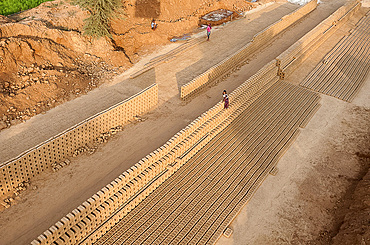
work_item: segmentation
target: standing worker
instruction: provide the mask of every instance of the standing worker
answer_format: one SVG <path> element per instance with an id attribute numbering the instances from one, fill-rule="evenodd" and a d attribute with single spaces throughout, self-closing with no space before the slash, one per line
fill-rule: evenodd
<path id="1" fill-rule="evenodd" d="M 223 93 L 223 99 L 224 105 L 224 109 L 228 109 L 229 105 L 229 100 L 226 90 L 224 90 Z"/>
<path id="2" fill-rule="evenodd" d="M 211 28 L 211 24 L 210 23 L 207 27 L 207 40 L 208 42 L 210 37 L 212 26 Z"/>

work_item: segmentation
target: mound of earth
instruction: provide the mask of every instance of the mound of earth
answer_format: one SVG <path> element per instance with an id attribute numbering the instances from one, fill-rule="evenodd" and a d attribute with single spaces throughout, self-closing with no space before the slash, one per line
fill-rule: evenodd
<path id="1" fill-rule="evenodd" d="M 63 0 L 58 0 L 44 3 L 36 8 L 6 17 L 0 15 L 0 130 L 28 119 L 57 105 L 89 91 L 110 78 L 114 75 L 127 69 L 139 60 L 141 56 L 155 49 L 157 45 L 168 43 L 171 37 L 194 31 L 198 25 L 201 16 L 214 10 L 221 9 L 227 9 L 239 13 L 249 10 L 254 5 L 242 0 L 169 0 L 165 1 L 153 0 L 130 0 L 124 2 L 124 15 L 112 22 L 112 39 L 105 38 L 93 39 L 83 34 L 83 20 L 88 16 L 88 12 Z M 159 26 L 154 32 L 150 28 L 151 19 L 155 19 Z"/>
<path id="2" fill-rule="evenodd" d="M 350 203 L 348 208 L 344 210 L 345 216 L 342 224 L 338 232 L 332 241 L 334 245 L 368 244 L 370 241 L 370 232 L 369 228 L 370 222 L 370 195 L 369 191 L 370 187 L 370 171 L 367 170 L 367 174 L 359 181 L 351 197 L 347 201 Z M 360 159 L 367 163 L 367 168 L 369 167 L 370 159 L 370 155 L 365 155 L 357 154 Z"/>
<path id="3" fill-rule="evenodd" d="M 233 17 L 237 17 L 237 15 L 235 12 L 228 10 L 224 9 L 220 9 L 220 10 L 213 11 L 201 17 L 200 20 L 199 24 L 202 25 L 206 25 L 211 24 L 212 26 L 221 24 L 228 21 L 231 21 Z"/>

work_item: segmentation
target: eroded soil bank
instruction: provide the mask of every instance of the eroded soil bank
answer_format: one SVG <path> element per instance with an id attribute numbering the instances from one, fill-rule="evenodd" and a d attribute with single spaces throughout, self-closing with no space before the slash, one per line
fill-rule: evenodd
<path id="1" fill-rule="evenodd" d="M 87 11 L 83 10 L 78 6 L 71 5 L 69 0 L 58 0 L 44 3 L 33 9 L 6 17 L 0 15 L 0 130 L 27 120 L 31 117 L 88 92 L 128 69 L 145 55 L 152 52 L 161 45 L 168 44 L 170 39 L 175 36 L 180 36 L 197 30 L 200 17 L 208 12 L 219 9 L 225 9 L 233 11 L 237 17 L 242 17 L 242 13 L 270 0 L 265 0 L 255 3 L 239 0 L 188 0 L 184 1 L 176 0 L 159 1 L 155 0 L 146 1 L 136 0 L 125 1 L 123 14 L 112 22 L 112 38 L 104 38 L 96 39 L 83 35 L 84 20 L 88 15 Z M 159 25 L 155 31 L 151 30 L 150 25 L 153 18 Z"/>

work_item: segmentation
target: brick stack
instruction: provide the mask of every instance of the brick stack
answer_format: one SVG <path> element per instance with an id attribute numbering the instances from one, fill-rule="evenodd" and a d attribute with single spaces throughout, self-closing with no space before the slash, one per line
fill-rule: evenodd
<path id="1" fill-rule="evenodd" d="M 188 83 L 182 86 L 180 95 L 182 99 L 186 99 L 195 94 L 204 88 L 204 86 L 208 85 L 224 77 L 229 73 L 241 66 L 246 59 L 261 48 L 269 43 L 275 37 L 280 33 L 314 10 L 317 5 L 317 1 L 313 0 L 295 11 L 285 16 L 280 20 L 254 35 L 253 39 L 242 48 L 230 57 L 227 58 L 210 68 L 205 72 L 198 76 Z"/>
<path id="2" fill-rule="evenodd" d="M 18 157 L 9 161 L 5 162 L 0 165 L 0 196 L 4 196 L 14 191 L 17 186 L 24 181 L 28 181 L 47 169 L 73 155 L 76 149 L 84 146 L 100 136 L 100 134 L 125 123 L 132 119 L 136 116 L 146 112 L 153 108 L 158 102 L 158 85 L 154 84 L 139 93 L 85 120 L 35 147 L 23 153 Z"/>

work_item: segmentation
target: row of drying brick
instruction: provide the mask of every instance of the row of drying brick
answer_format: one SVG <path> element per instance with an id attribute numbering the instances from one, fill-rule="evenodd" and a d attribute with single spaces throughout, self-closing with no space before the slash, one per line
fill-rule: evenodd
<path id="1" fill-rule="evenodd" d="M 362 26 L 357 26 L 356 29 L 351 30 L 351 34 L 342 39 L 330 52 L 326 55 L 321 63 L 323 64 L 327 64 L 337 62 L 339 62 L 339 58 L 340 58 L 345 54 L 349 52 L 353 52 L 354 50 L 353 49 L 357 50 L 357 48 L 365 48 L 368 44 L 368 33 L 367 33 L 363 31 L 358 31 L 356 30 Z M 307 81 L 312 79 L 312 78 L 318 71 L 322 70 L 322 66 L 317 66 L 312 72 L 310 75 L 305 78 L 304 82 L 302 82 L 302 85 L 305 85 Z M 363 17 L 360 21 L 361 23 L 366 19 L 370 17 L 370 15 Z"/>
<path id="2" fill-rule="evenodd" d="M 279 68 L 279 75 L 281 79 L 284 79 L 286 74 L 290 73 L 298 67 L 309 56 L 326 40 L 337 30 L 354 14 L 360 9 L 361 5 L 360 0 L 352 0 L 341 7 L 332 14 L 313 29 L 305 35 L 294 44 L 276 58 L 276 63 Z"/>
<path id="3" fill-rule="evenodd" d="M 182 179 L 179 183 L 173 183 L 172 178 L 161 185 L 161 190 L 165 186 L 177 186 L 185 184 L 187 182 L 183 179 L 184 177 L 184 170 L 188 168 L 189 164 L 188 162 L 176 175 Z M 119 223 L 123 225 L 123 228 L 121 225 L 120 230 L 125 231 L 124 233 L 126 236 L 128 229 L 124 228 L 127 226 L 127 228 L 133 229 L 136 227 L 130 225 L 132 224 L 126 223 L 127 216 Z M 148 203 L 147 205 L 148 200 L 152 199 L 152 195 L 146 199 L 145 200 L 141 206 L 144 210 L 148 208 Z M 204 153 L 204 147 L 199 154 L 206 156 L 212 156 L 209 154 Z M 173 199 L 171 200 L 175 201 L 176 200 L 186 197 L 186 196 L 182 195 L 177 198 Z M 130 216 L 138 210 L 136 208 L 134 211 L 130 213 Z M 162 198 L 162 194 L 160 194 L 156 195 L 160 198 Z M 212 167 L 215 165 L 211 164 L 210 166 Z M 218 135 L 217 138 L 221 138 Z M 198 171 L 199 174 L 202 171 Z M 190 179 L 194 180 L 194 177 Z M 255 115 L 257 114 L 253 114 L 251 115 Z M 168 204 L 164 204 L 162 205 L 166 205 Z M 171 184 L 168 183 L 171 182 Z"/>
<path id="4" fill-rule="evenodd" d="M 122 217 L 153 191 L 154 189 L 174 172 L 216 134 L 214 130 L 219 131 L 227 125 L 226 120 L 237 108 L 242 103 L 246 100 L 256 99 L 261 92 L 260 90 L 270 81 L 264 80 L 265 76 L 269 77 L 277 71 L 272 72 L 270 71 L 276 69 L 273 62 L 269 62 L 258 74 L 247 81 L 234 92 L 230 94 L 232 105 L 229 110 L 222 110 L 223 106 L 221 102 L 217 104 L 199 117 L 178 133 L 162 146 L 144 158 L 110 184 L 105 187 L 100 191 L 45 232 L 41 235 L 32 243 L 37 244 L 50 244 L 55 241 L 57 244 L 68 243 L 72 243 L 83 240 L 86 244 L 90 244 L 109 229 Z M 277 80 L 277 76 L 275 76 L 275 83 Z"/>
<path id="5" fill-rule="evenodd" d="M 369 34 L 366 30 L 370 22 L 370 14 L 361 19 L 354 30 L 352 30 L 350 35 L 341 40 L 323 60 L 305 79 L 301 84 L 303 86 L 322 93 L 347 101 L 351 101 L 360 89 L 370 68 L 370 63 L 369 59 L 370 47 Z"/>
<path id="6" fill-rule="evenodd" d="M 212 67 L 202 74 L 198 76 L 188 83 L 182 86 L 180 95 L 183 100 L 200 90 L 206 85 L 216 80 L 230 72 L 235 69 L 249 56 L 271 41 L 276 36 L 287 28 L 295 23 L 302 18 L 315 9 L 317 5 L 317 1 L 313 0 L 302 7 L 291 13 L 285 16 L 280 20 L 271 25 L 255 35 L 252 40 L 248 43 L 242 48 L 230 57 L 226 58 L 218 64 Z"/>
<path id="7" fill-rule="evenodd" d="M 133 228 L 132 224 L 128 223 L 130 216 L 137 215 L 141 216 L 144 214 L 151 217 L 151 214 L 157 214 L 162 211 L 166 209 L 167 206 L 179 198 L 171 198 L 165 201 L 162 207 L 154 206 L 158 208 L 154 212 L 152 208 L 156 202 L 156 198 L 165 198 L 166 194 L 157 191 L 151 195 L 143 201 L 140 205 L 140 207 L 136 208 L 127 216 L 122 219 L 119 224 L 114 227 L 113 232 L 117 231 L 117 227 L 119 227 L 119 230 L 127 230 Z M 188 163 L 184 166 L 178 171 L 177 171 L 175 175 L 161 185 L 160 189 L 167 187 L 174 189 L 174 187 L 179 188 L 183 185 L 188 185 L 188 181 L 194 180 L 194 178 L 188 178 L 188 174 L 186 172 L 194 172 L 192 167 L 197 166 L 198 162 L 196 164 L 192 163 Z M 205 148 L 203 148 L 197 153 L 206 156 L 211 156 L 204 153 Z M 194 174 L 198 175 L 203 173 L 205 171 L 199 170 Z M 181 181 L 178 181 L 178 183 L 174 183 L 174 178 L 181 178 Z M 100 239 L 96 244 L 101 244 L 104 239 Z M 221 140 L 219 135 L 215 137 Z M 210 165 L 210 167 L 214 167 L 216 165 Z M 183 195 L 178 197 L 181 198 L 185 196 Z M 138 215 L 138 209 L 141 212 Z M 134 223 L 136 220 L 134 218 Z M 137 223 L 134 225 L 137 226 Z"/>
<path id="8" fill-rule="evenodd" d="M 22 182 L 31 180 L 36 176 L 50 167 L 54 164 L 60 162 L 73 155 L 76 149 L 84 146 L 100 136 L 100 134 L 118 126 L 126 123 L 131 120 L 136 116 L 146 112 L 153 108 L 158 103 L 158 85 L 154 84 L 139 93 L 83 121 L 59 134 L 23 153 L 19 157 L 0 164 L 0 196 L 4 196 L 11 193 Z"/>
<path id="9" fill-rule="evenodd" d="M 275 82 L 274 88 L 259 98 L 252 106 L 243 106 L 242 113 L 206 147 L 190 161 L 177 173 L 167 181 L 157 190 L 118 224 L 119 228 L 115 228 L 98 241 L 97 244 L 163 244 L 195 243 L 195 240 L 190 241 L 188 234 L 204 238 L 214 233 L 214 229 L 201 228 L 201 222 L 206 223 L 208 227 L 220 221 L 218 217 L 229 214 L 219 210 L 219 205 L 211 204 L 213 201 L 220 202 L 224 201 L 216 195 L 227 196 L 227 200 L 232 200 L 231 193 L 235 199 L 239 192 L 231 192 L 226 191 L 234 185 L 220 179 L 237 174 L 236 168 L 245 160 L 239 158 L 240 155 L 249 154 L 254 150 L 269 145 L 267 140 L 274 135 L 273 130 L 279 131 L 280 126 L 290 128 L 300 126 L 304 119 L 313 111 L 309 108 L 315 107 L 320 97 L 313 93 L 292 85 L 282 83 L 283 87 Z M 238 177 L 253 182 L 259 182 L 259 178 L 243 176 Z M 278 142 L 283 148 L 284 144 L 279 140 L 275 140 L 271 148 L 275 149 Z M 294 124 L 285 125 L 289 117 Z M 218 185 L 209 187 L 209 181 L 213 182 Z M 234 154 L 235 161 L 231 160 L 229 154 Z M 192 229 L 192 225 L 197 225 L 197 232 Z M 213 220 L 208 220 L 204 215 L 209 215 Z M 203 240 L 200 244 L 206 244 L 208 240 Z M 294 107 L 287 111 L 285 106 Z M 232 183 L 236 178 L 229 177 Z M 229 165 L 230 169 L 226 171 L 225 167 Z M 286 101 L 294 101 L 294 103 L 286 103 Z M 275 125 L 276 117 L 279 123 Z M 171 191 L 175 196 L 169 196 Z M 260 143 L 263 138 L 266 142 Z M 205 207 L 211 208 L 205 211 Z M 217 233 L 216 238 L 221 233 Z M 291 135 L 286 138 L 290 139 Z M 177 192 L 182 189 L 181 193 Z M 220 159 L 224 159 L 222 163 Z"/>
<path id="10" fill-rule="evenodd" d="M 318 95 L 304 93 L 306 97 L 302 96 L 301 97 L 295 96 L 286 106 L 289 107 L 295 107 L 295 109 L 287 111 L 284 105 L 280 105 L 274 110 L 276 117 L 280 117 L 280 122 L 274 126 L 270 124 L 272 120 L 262 120 L 267 123 L 260 130 L 261 134 L 255 135 L 257 140 L 266 139 L 263 143 L 258 143 L 251 145 L 250 150 L 247 150 L 247 155 L 254 151 L 256 154 L 256 160 L 250 160 L 246 159 L 242 165 L 248 165 L 251 161 L 255 163 L 255 168 L 256 172 L 249 174 L 240 176 L 240 182 L 236 184 L 234 192 L 229 194 L 227 190 L 220 192 L 225 196 L 223 200 L 228 201 L 222 205 L 213 208 L 214 213 L 210 218 L 205 217 L 200 219 L 204 222 L 197 232 L 194 236 L 195 231 L 191 229 L 182 241 L 193 243 L 197 242 L 201 244 L 213 244 L 218 238 L 247 201 L 263 180 L 275 165 L 280 153 L 287 149 L 288 146 L 298 133 L 296 129 L 301 123 L 302 119 L 310 113 L 308 99 L 309 97 L 313 105 L 317 104 L 319 100 Z M 256 129 L 249 130 L 243 130 L 251 133 L 245 138 L 252 138 L 251 135 L 255 134 Z M 285 87 L 279 92 L 279 96 L 289 91 L 289 88 Z M 222 198 L 213 198 L 220 203 Z M 204 213 L 208 215 L 212 211 L 208 210 Z M 189 236 L 195 238 L 189 239 L 185 239 Z M 289 95 L 294 94 L 290 89 Z M 280 101 L 283 100 L 279 98 L 274 101 Z M 255 121 L 252 121 L 251 125 L 255 125 Z M 245 200 L 244 196 L 249 196 Z M 288 117 L 291 121 L 289 122 Z"/>
<path id="11" fill-rule="evenodd" d="M 232 93 L 229 97 L 233 100 L 233 104 L 227 112 L 224 111 L 219 111 L 218 115 L 212 116 L 214 114 L 210 112 L 211 119 L 198 128 L 190 135 L 182 142 L 175 146 L 175 150 L 170 152 L 171 154 L 177 151 L 177 158 L 169 157 L 165 156 L 165 158 L 158 161 L 162 164 L 158 167 L 163 171 L 161 177 L 153 183 L 155 183 L 154 185 L 146 186 L 144 192 L 140 193 L 136 200 L 140 199 L 140 201 L 146 197 L 154 190 L 158 187 L 158 185 L 170 176 L 176 171 L 219 132 L 225 128 L 232 120 L 228 116 L 240 106 L 241 100 Z M 98 235 L 96 234 L 103 234 L 112 227 L 113 220 L 119 219 L 133 208 L 125 206 L 117 213 L 109 219 L 109 224 L 106 223 L 87 238 L 83 240 L 85 244 L 91 244 Z M 261 91 L 256 91 L 266 82 L 255 80 L 259 82 L 257 85 L 253 83 L 247 83 L 251 85 L 246 87 L 244 92 L 239 90 L 238 92 L 242 95 L 241 98 L 245 98 L 247 97 L 252 100 L 257 98 L 261 93 Z M 221 110 L 222 106 L 215 106 L 220 110 Z M 183 133 L 187 131 L 179 131 Z M 188 151 L 189 147 L 192 151 Z M 267 85 L 271 87 L 271 84 Z"/>
<path id="12" fill-rule="evenodd" d="M 317 1 L 310 1 L 310 2 L 306 4 L 302 7 L 291 13 L 282 17 L 281 19 L 265 29 L 258 33 L 254 36 L 251 42 L 253 42 L 257 47 L 261 47 L 263 46 L 276 36 L 276 35 L 280 33 L 290 26 L 294 24 L 301 19 L 314 10 L 317 6 Z"/>

